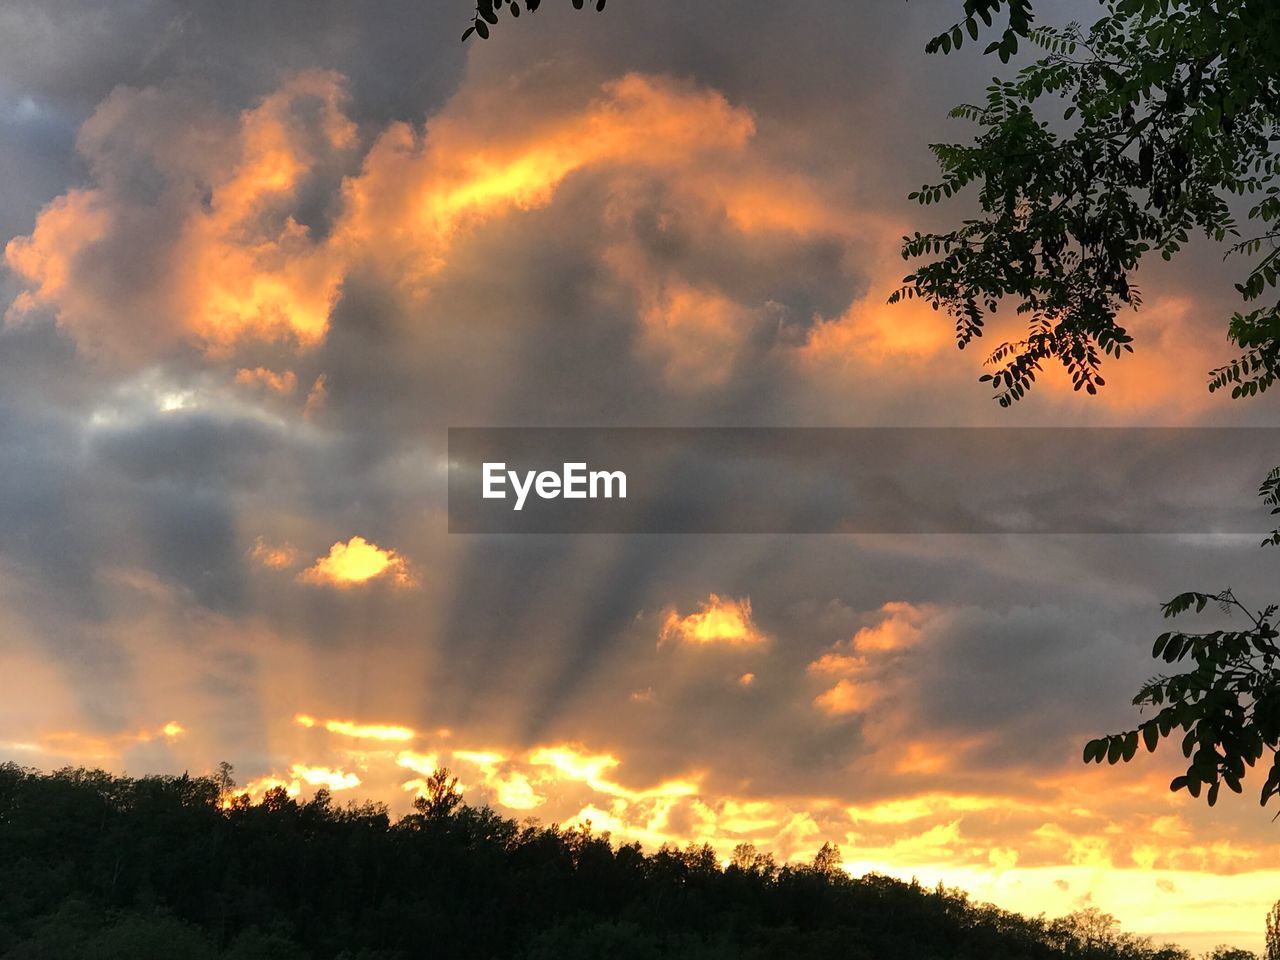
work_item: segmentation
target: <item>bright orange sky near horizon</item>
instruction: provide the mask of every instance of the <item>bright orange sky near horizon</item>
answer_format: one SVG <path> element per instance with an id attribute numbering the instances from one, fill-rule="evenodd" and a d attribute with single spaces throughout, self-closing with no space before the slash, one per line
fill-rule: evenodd
<path id="1" fill-rule="evenodd" d="M 1166 789 L 1180 759 L 1171 747 L 1119 769 L 1082 766 L 1084 739 L 1130 724 L 1129 696 L 1147 676 L 1160 601 L 1184 589 L 1232 586 L 1264 603 L 1274 561 L 1249 537 L 460 537 L 445 533 L 444 427 L 463 424 L 1162 425 L 1268 422 L 1274 397 L 1243 407 L 1204 390 L 1204 371 L 1224 358 L 1229 279 L 1213 250 L 1144 275 L 1135 356 L 1113 365 L 1099 398 L 1080 397 L 1052 372 L 1018 410 L 999 411 L 976 380 L 981 357 L 957 353 L 947 320 L 920 304 L 884 305 L 905 272 L 897 241 L 925 220 L 903 197 L 930 173 L 926 142 L 964 133 L 940 119 L 990 65 L 935 64 L 919 51 L 938 10 L 838 11 L 822 37 L 771 12 L 732 27 L 687 11 L 684 39 L 672 42 L 661 10 L 617 9 L 591 19 L 548 10 L 461 49 L 449 14 L 432 11 L 420 57 L 400 46 L 410 8 L 257 23 L 252 39 L 175 1 L 141 26 L 71 5 L 61 14 L 14 7 L 1 31 L 0 104 L 24 200 L 1 206 L 7 306 L 0 338 L 0 447 L 12 477 L 0 483 L 0 671 L 15 681 L 0 708 L 0 759 L 46 769 L 81 764 L 138 774 L 209 770 L 228 759 L 246 790 L 381 800 L 400 813 L 436 767 L 455 772 L 469 800 L 513 817 L 592 826 L 628 843 L 709 843 L 725 858 L 739 842 L 807 861 L 825 841 L 838 843 L 848 868 L 953 885 L 1012 910 L 1057 915 L 1092 905 L 1118 915 L 1126 929 L 1201 950 L 1223 941 L 1256 949 L 1280 884 L 1271 816 L 1246 794 L 1212 809 Z M 145 59 L 128 45 L 139 30 L 151 37 Z M 242 65 L 234 76 L 215 64 L 218 50 Z M 1018 323 L 1001 312 L 990 345 Z M 1243 502 L 1260 478 L 1238 481 Z"/>

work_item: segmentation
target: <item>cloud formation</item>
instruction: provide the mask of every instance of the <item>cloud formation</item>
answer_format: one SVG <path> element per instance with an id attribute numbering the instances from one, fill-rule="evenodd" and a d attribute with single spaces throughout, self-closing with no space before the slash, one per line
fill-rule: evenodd
<path id="1" fill-rule="evenodd" d="M 767 639 L 753 621 L 750 598 L 722 599 L 712 592 L 706 600 L 700 602 L 698 610 L 682 616 L 673 608 L 666 613 L 658 639 L 658 645 L 671 644 L 691 646 L 722 646 L 732 648 L 752 648 L 766 643 Z"/>
<path id="2" fill-rule="evenodd" d="M 359 536 L 354 536 L 346 542 L 334 542 L 327 555 L 317 559 L 314 564 L 298 575 L 298 582 L 342 588 L 365 583 L 377 579 L 384 579 L 398 587 L 411 587 L 415 581 L 404 558 L 393 550 L 381 548 Z"/>
<path id="3" fill-rule="evenodd" d="M 1065 913 L 1084 895 L 1159 932 L 1251 929 L 1267 909 L 1269 817 L 1243 805 L 1215 818 L 1168 795 L 1163 755 L 1121 772 L 1078 769 L 1081 740 L 1129 721 L 1128 697 L 1145 676 L 1158 599 L 1231 572 L 1237 590 L 1265 596 L 1275 580 L 1250 541 L 1226 538 L 458 537 L 444 532 L 444 427 L 460 424 L 801 425 L 1008 424 L 973 384 L 981 357 L 954 354 L 951 330 L 926 309 L 883 304 L 905 270 L 896 241 L 930 216 L 900 199 L 934 171 L 922 143 L 956 137 L 944 114 L 960 89 L 981 89 L 983 60 L 918 56 L 936 11 L 826 4 L 822 30 L 779 3 L 635 4 L 589 19 L 547 8 L 485 45 L 460 46 L 446 10 L 388 0 L 375 15 L 353 3 L 193 4 L 162 0 L 109 16 L 75 3 L 8 9 L 0 36 L 0 155 L 16 158 L 5 198 L 7 323 L 0 330 L 0 597 L 6 609 L 0 671 L 25 683 L 0 705 L 0 738 L 22 763 L 178 771 L 233 759 L 256 796 L 270 785 L 389 801 L 400 812 L 441 764 L 502 813 L 594 826 L 649 845 L 709 841 L 725 857 L 739 841 L 804 860 L 830 839 L 853 867 L 945 880 L 1020 909 Z M 1201 393 L 1225 306 L 1211 299 L 1217 259 L 1206 256 L 1145 277 L 1138 347 L 1091 406 L 1051 379 L 1015 417 L 1020 424 L 1243 422 L 1269 416 Z M 1258 477 L 1222 477 L 1205 495 L 1249 497 Z M 813 489 L 815 510 L 847 493 Z"/>

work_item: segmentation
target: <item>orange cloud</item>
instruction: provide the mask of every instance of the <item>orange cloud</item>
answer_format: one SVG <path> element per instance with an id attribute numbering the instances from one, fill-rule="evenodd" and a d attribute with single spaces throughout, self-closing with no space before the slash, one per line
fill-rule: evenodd
<path id="1" fill-rule="evenodd" d="M 294 565 L 298 559 L 298 550 L 287 543 L 279 546 L 267 544 L 261 535 L 255 539 L 254 545 L 249 552 L 250 557 L 262 566 L 272 569 L 283 569 Z"/>
<path id="2" fill-rule="evenodd" d="M 642 301 L 640 316 L 643 333 L 643 348 L 655 357 L 669 384 L 692 389 L 723 384 L 731 374 L 736 352 L 752 330 L 755 313 L 714 290 L 702 289 L 680 281 L 652 282 L 638 284 Z"/>
<path id="3" fill-rule="evenodd" d="M 313 565 L 298 576 L 299 581 L 316 585 L 326 585 L 342 588 L 383 578 L 397 586 L 408 587 L 415 584 L 405 559 L 393 550 L 385 550 L 359 536 L 354 536 L 347 543 L 337 542 L 330 548 L 328 555 L 317 559 Z"/>
<path id="4" fill-rule="evenodd" d="M 356 774 L 326 767 L 313 767 L 295 763 L 290 769 L 291 776 L 296 780 L 307 783 L 312 786 L 323 787 L 332 791 L 350 789 L 360 786 L 362 781 Z"/>
<path id="5" fill-rule="evenodd" d="M 65 322 L 70 317 L 78 318 L 95 315 L 99 309 L 95 290 L 82 289 L 75 276 L 77 254 L 85 248 L 101 241 L 110 232 L 112 216 L 104 199 L 96 191 L 76 189 L 58 197 L 42 210 L 31 236 L 13 238 L 5 247 L 6 264 L 26 286 L 15 298 L 7 313 L 11 320 L 33 311 L 43 304 L 57 304 L 59 318 Z"/>
<path id="6" fill-rule="evenodd" d="M 896 653 L 914 646 L 920 641 L 922 624 L 931 610 L 902 602 L 889 602 L 880 607 L 881 619 L 875 624 L 861 628 L 846 642 L 836 644 L 808 665 L 807 671 L 814 675 L 840 677 L 835 685 L 814 698 L 813 706 L 830 716 L 840 716 L 867 711 L 880 697 L 880 682 L 884 669 Z"/>
<path id="7" fill-rule="evenodd" d="M 707 152 L 738 151 L 755 132 L 751 115 L 730 105 L 720 94 L 696 89 L 665 78 L 630 74 L 604 85 L 600 95 L 580 110 L 556 115 L 515 117 L 493 90 L 470 90 L 431 122 L 424 137 L 407 124 L 394 124 L 380 136 L 366 157 L 362 173 L 345 184 L 346 212 L 338 231 L 340 244 L 366 253 L 398 280 L 419 284 L 443 268 L 455 233 L 495 216 L 548 205 L 557 187 L 574 171 L 598 166 L 661 167 L 684 166 Z M 494 113 L 506 119 L 502 126 L 486 125 L 481 118 Z"/>
<path id="8" fill-rule="evenodd" d="M 214 128 L 222 121 L 183 118 L 170 139 L 154 134 L 152 115 L 174 109 L 157 90 L 116 90 L 83 128 L 79 144 L 100 177 L 95 188 L 69 192 L 42 210 L 31 236 L 15 238 L 6 248 L 6 262 L 26 286 L 9 311 L 12 318 L 46 306 L 81 343 L 122 352 L 138 349 L 135 316 L 159 317 L 165 325 L 148 332 L 161 344 L 187 338 L 215 353 L 225 353 L 242 340 L 288 340 L 307 347 L 323 338 L 343 275 L 344 263 L 327 242 L 318 240 L 292 216 L 301 188 L 322 165 L 355 145 L 355 127 L 342 113 L 344 95 L 341 78 L 327 71 L 298 73 L 237 120 L 227 145 L 210 146 L 228 131 Z M 119 141 L 129 139 L 140 129 L 151 135 L 139 138 L 137 163 L 149 162 L 167 175 L 167 190 L 155 205 L 139 205 L 110 170 Z M 103 282 L 113 261 L 142 255 L 155 260 L 137 287 Z M 162 234 L 166 242 L 139 251 L 138 232 Z M 219 154 L 225 163 L 209 163 L 210 153 Z"/>
<path id="9" fill-rule="evenodd" d="M 954 325 L 944 314 L 933 310 L 922 301 L 912 300 L 892 305 L 883 302 L 899 284 L 899 277 L 895 275 L 872 287 L 867 296 L 851 305 L 847 311 L 837 318 L 819 320 L 811 329 L 800 351 L 801 359 L 810 364 L 853 363 L 882 365 L 888 363 L 919 362 L 939 354 L 950 356 L 955 350 Z"/>
<path id="10" fill-rule="evenodd" d="M 874 687 L 868 684 L 857 683 L 848 679 L 841 679 L 833 687 L 816 697 L 813 702 L 818 709 L 831 716 L 839 716 L 864 711 L 876 701 L 877 695 Z"/>
<path id="11" fill-rule="evenodd" d="M 333 719 L 321 721 L 307 714 L 297 714 L 294 719 L 298 725 L 308 728 L 321 727 L 329 732 L 352 738 L 396 742 L 403 742 L 415 739 L 416 735 L 414 730 L 407 727 L 392 725 L 362 724 L 351 721 Z"/>
<path id="12" fill-rule="evenodd" d="M 862 628 L 856 633 L 851 642 L 854 649 L 861 653 L 886 653 L 901 650 L 913 646 L 919 641 L 921 633 L 920 628 L 929 613 L 929 608 L 916 606 L 903 602 L 888 602 L 879 609 L 884 618 L 878 624 Z"/>
<path id="13" fill-rule="evenodd" d="M 333 792 L 355 789 L 363 783 L 357 774 L 330 767 L 294 763 L 290 767 L 287 777 L 272 774 L 255 779 L 232 790 L 234 796 L 247 795 L 253 800 L 260 800 L 268 791 L 279 788 L 284 790 L 289 797 L 296 798 L 301 795 L 304 784 L 314 788 L 323 788 Z"/>
<path id="14" fill-rule="evenodd" d="M 695 796 L 699 790 L 698 784 L 690 779 L 675 779 L 663 782 L 651 788 L 635 789 L 628 788 L 606 777 L 605 772 L 618 767 L 622 761 L 612 754 L 591 754 L 574 745 L 561 744 L 552 746 L 536 748 L 527 755 L 527 762 L 536 767 L 549 767 L 565 778 L 586 784 L 597 792 L 626 800 L 645 800 Z"/>
<path id="15" fill-rule="evenodd" d="M 297 385 L 297 378 L 293 371 L 289 370 L 279 373 L 263 367 L 258 367 L 253 369 L 243 368 L 237 371 L 234 381 L 239 385 L 250 387 L 260 387 L 278 394 L 285 395 L 293 393 Z"/>
<path id="16" fill-rule="evenodd" d="M 700 604 L 700 609 L 683 617 L 673 608 L 667 612 L 658 640 L 659 647 L 670 643 L 695 646 L 757 647 L 768 640 L 753 622 L 750 598 L 723 600 L 714 593 Z"/>
<path id="17" fill-rule="evenodd" d="M 323 409 L 327 401 L 328 391 L 326 375 L 321 374 L 315 380 L 307 396 L 303 412 L 304 419 L 310 420 L 319 414 Z"/>
<path id="18" fill-rule="evenodd" d="M 186 734 L 186 729 L 177 721 L 171 721 L 157 728 L 148 728 L 115 734 L 101 734 L 70 730 L 63 730 L 46 733 L 29 740 L 0 743 L 2 747 L 15 752 L 46 755 L 82 763 L 117 761 L 126 750 L 136 745 L 159 741 L 172 742 Z"/>
<path id="19" fill-rule="evenodd" d="M 421 131 L 403 122 L 390 125 L 375 141 L 356 173 L 342 180 L 337 214 L 327 235 L 317 236 L 296 218 L 303 193 L 319 176 L 333 179 L 355 159 L 355 126 L 346 116 L 343 78 L 332 72 L 313 70 L 292 75 L 274 92 L 235 119 L 189 109 L 177 96 L 153 89 L 115 91 L 85 125 L 78 145 L 96 174 L 93 188 L 69 191 L 43 208 L 30 235 L 12 240 L 5 259 L 23 286 L 9 312 L 12 319 L 46 307 L 82 344 L 128 354 L 188 339 L 218 357 L 249 341 L 282 341 L 306 348 L 323 340 L 344 279 L 358 267 L 372 268 L 407 290 L 417 291 L 447 263 L 456 236 L 491 218 L 546 206 L 566 177 L 585 168 L 688 170 L 709 154 L 738 153 L 754 134 L 754 119 L 718 94 L 665 78 L 630 74 L 608 83 L 584 106 L 514 114 L 505 95 L 483 88 L 465 90 Z M 124 185 L 138 166 L 159 169 L 166 179 L 162 198 L 148 203 L 137 200 Z M 676 298 L 653 322 L 678 332 L 690 326 L 695 307 Z M 114 260 L 151 260 L 141 280 L 108 284 Z M 248 367 L 237 380 L 291 392 L 288 376 Z M 149 248 L 137 243 L 138 233 L 162 238 Z M 307 406 L 314 413 L 321 397 L 319 380 Z M 156 323 L 144 338 L 137 336 L 136 323 Z"/>

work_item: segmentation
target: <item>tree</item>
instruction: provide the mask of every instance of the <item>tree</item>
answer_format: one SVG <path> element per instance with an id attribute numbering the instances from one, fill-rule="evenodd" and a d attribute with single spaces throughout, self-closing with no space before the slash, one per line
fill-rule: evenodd
<path id="1" fill-rule="evenodd" d="M 1257 955 L 1251 951 L 1226 945 L 1219 945 L 1205 955 L 1204 960 L 1258 960 Z"/>
<path id="2" fill-rule="evenodd" d="M 10 882 L 0 885 L 0 955 L 7 960 L 257 960 L 311 957 L 338 960 L 402 960 L 423 956 L 491 958 L 614 957 L 623 960 L 786 957 L 790 960 L 911 956 L 955 960 L 1189 960 L 1186 954 L 1120 933 L 1109 920 L 1058 923 L 1012 914 L 944 889 L 933 891 L 874 873 L 858 879 L 793 863 L 767 873 L 722 866 L 710 846 L 668 847 L 646 856 L 637 845 L 613 846 L 603 833 L 519 824 L 458 802 L 443 829 L 421 829 L 426 818 L 415 812 L 392 824 L 383 808 L 305 800 L 289 805 L 265 799 L 230 808 L 220 805 L 213 777 L 116 777 L 96 771 L 66 770 L 47 776 L 12 765 L 0 765 L 0 871 Z M 453 779 L 442 771 L 434 779 L 440 796 L 453 795 Z M 115 883 L 103 882 L 122 863 Z"/>
<path id="3" fill-rule="evenodd" d="M 213 779 L 220 797 L 227 798 L 231 797 L 237 784 L 234 778 L 234 766 L 226 761 L 221 761 L 217 767 Z"/>
<path id="4" fill-rule="evenodd" d="M 838 846 L 825 841 L 815 856 L 813 863 L 813 867 L 816 872 L 828 877 L 840 876 L 845 874 L 840 853 Z"/>
<path id="5" fill-rule="evenodd" d="M 1215 805 L 1222 784 L 1239 794 L 1247 771 L 1270 751 L 1270 767 L 1259 794 L 1262 806 L 1280 791 L 1280 632 L 1276 627 L 1277 604 L 1251 611 L 1228 588 L 1216 593 L 1186 592 L 1175 597 L 1162 606 L 1165 618 L 1175 618 L 1193 609 L 1198 615 L 1212 603 L 1224 616 L 1243 615 L 1244 629 L 1192 633 L 1176 631 L 1163 632 L 1154 643 L 1152 656 L 1169 664 L 1186 663 L 1189 668 L 1180 674 L 1155 676 L 1135 695 L 1134 704 L 1157 711 L 1136 728 L 1089 741 L 1084 748 L 1084 762 L 1113 763 L 1133 760 L 1140 743 L 1153 752 L 1161 740 L 1180 732 L 1182 751 L 1188 762 L 1185 773 L 1171 780 L 1170 790 L 1186 790 L 1195 798 L 1205 789 L 1208 805 Z M 1258 491 L 1264 502 L 1273 505 L 1272 514 L 1280 512 L 1280 471 L 1279 467 L 1270 473 Z M 1263 547 L 1280 542 L 1280 532 L 1273 531 L 1263 543 Z"/>
<path id="6" fill-rule="evenodd" d="M 1007 60 L 1021 34 L 1046 54 L 1008 80 L 994 80 L 983 103 L 958 105 L 951 115 L 977 123 L 979 133 L 971 144 L 933 144 L 942 177 L 911 195 L 923 204 L 936 203 L 976 184 L 980 214 L 951 231 L 905 236 L 902 254 L 908 258 L 935 257 L 908 275 L 891 301 L 919 297 L 952 316 L 961 348 L 982 335 L 985 319 L 1008 297 L 1027 320 L 1026 338 L 1000 344 L 988 358 L 995 371 L 982 377 L 1006 406 L 1025 395 L 1045 361 L 1056 360 L 1068 370 L 1075 387 L 1093 393 L 1105 383 L 1099 372 L 1103 358 L 1131 351 L 1133 338 L 1118 321 L 1119 311 L 1141 303 L 1132 276 L 1147 253 L 1173 258 L 1196 229 L 1253 261 L 1237 289 L 1245 302 L 1266 301 L 1231 318 L 1227 331 L 1240 356 L 1210 373 L 1210 390 L 1231 386 L 1234 397 L 1265 391 L 1280 370 L 1280 304 L 1277 293 L 1280 193 L 1277 124 L 1280 120 L 1280 5 L 1264 0 L 1223 4 L 1202 0 L 1106 0 L 1104 15 L 1090 27 L 1031 27 L 1029 15 L 1014 17 L 1004 39 L 987 47 Z M 935 45 L 945 53 L 979 31 L 974 17 L 992 4 L 967 0 L 965 20 Z M 1242 233 L 1231 205 L 1246 202 L 1251 232 Z"/>
<path id="7" fill-rule="evenodd" d="M 456 777 L 451 777 L 447 768 L 438 768 L 426 779 L 426 790 L 414 799 L 414 808 L 429 820 L 436 821 L 446 819 L 452 815 L 462 800 Z"/>
<path id="8" fill-rule="evenodd" d="M 1266 947 L 1265 960 L 1280 960 L 1280 902 L 1277 902 L 1268 914 L 1266 921 Z"/>

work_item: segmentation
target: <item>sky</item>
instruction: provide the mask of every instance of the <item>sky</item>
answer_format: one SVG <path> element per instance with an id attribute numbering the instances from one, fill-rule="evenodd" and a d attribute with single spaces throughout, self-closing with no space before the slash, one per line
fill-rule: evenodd
<path id="1" fill-rule="evenodd" d="M 1277 561 L 1250 536 L 464 536 L 446 532 L 446 428 L 450 426 L 739 426 L 1258 425 L 1274 421 L 1275 397 L 1240 403 L 1205 390 L 1205 371 L 1228 358 L 1233 268 L 1208 244 L 1138 276 L 1146 304 L 1128 323 L 1138 352 L 1106 369 L 1108 387 L 1090 399 L 1053 374 L 1014 410 L 1000 410 L 980 383 L 982 351 L 957 352 L 947 320 L 916 304 L 885 305 L 904 273 L 899 237 L 963 217 L 965 203 L 921 210 L 905 197 L 934 173 L 927 143 L 966 136 L 948 107 L 978 96 L 999 64 L 974 52 L 926 58 L 923 43 L 955 17 L 947 2 L 616 1 L 601 15 L 556 2 L 462 45 L 469 4 L 353 1 L 6 0 L 0 7 L 0 242 L 0 590 L 1 758 L 44 769 L 83 764 L 136 774 L 209 771 L 227 759 L 244 787 L 380 800 L 403 812 L 434 767 L 448 765 L 473 801 L 513 817 L 607 829 L 617 841 L 711 843 L 724 857 L 741 841 L 795 861 L 834 841 L 849 869 L 946 883 L 1011 909 L 1054 916 L 1093 905 L 1116 915 L 1128 930 L 1201 950 L 1223 941 L 1257 949 L 1279 883 L 1273 821 L 1249 790 L 1211 809 L 1166 789 L 1180 755 L 1165 749 L 1121 769 L 1082 766 L 1083 741 L 1133 724 L 1132 694 L 1149 675 L 1160 602 L 1185 589 L 1231 587 L 1261 607 Z M 1047 21 L 1089 16 L 1089 4 L 1044 4 Z M 1221 477 L 1247 503 L 1261 477 Z M 990 340 L 1016 332 L 1016 319 L 999 313 Z"/>

